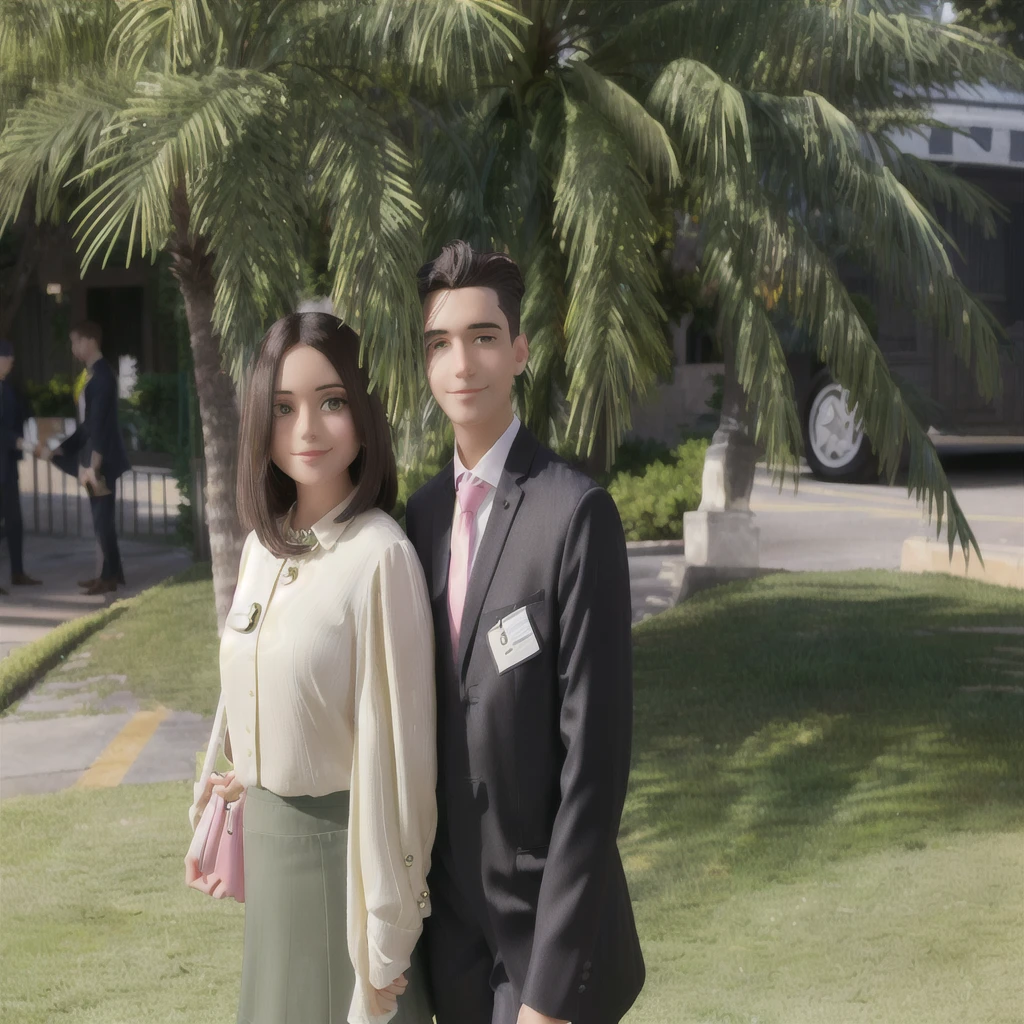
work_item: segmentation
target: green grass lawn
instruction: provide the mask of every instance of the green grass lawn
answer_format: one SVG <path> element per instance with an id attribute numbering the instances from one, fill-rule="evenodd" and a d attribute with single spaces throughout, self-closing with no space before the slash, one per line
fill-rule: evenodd
<path id="1" fill-rule="evenodd" d="M 1024 594 L 950 578 L 852 573 L 775 576 L 706 593 L 637 627 L 634 768 L 620 839 L 648 965 L 648 982 L 628 1024 L 1019 1024 L 1024 1018 L 1024 640 Z M 243 908 L 208 899 L 182 886 L 188 783 L 9 799 L 0 806 L 0 897 L 2 901 L 0 1018 L 22 1024 L 234 1021 Z M 127 673 L 132 690 L 167 706 L 211 711 L 215 703 L 216 641 L 209 621 L 210 583 L 196 579 L 132 608 L 91 641 L 90 676 L 105 669 Z"/>

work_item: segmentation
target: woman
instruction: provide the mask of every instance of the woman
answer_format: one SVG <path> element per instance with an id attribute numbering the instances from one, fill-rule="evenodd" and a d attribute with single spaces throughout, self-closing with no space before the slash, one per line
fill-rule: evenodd
<path id="1" fill-rule="evenodd" d="M 430 1023 L 429 1001 L 413 953 L 430 901 L 425 882 L 436 824 L 433 641 L 427 591 L 416 553 L 388 512 L 396 502 L 397 476 L 386 416 L 359 363 L 359 337 L 332 315 L 309 312 L 288 315 L 271 326 L 261 346 L 245 399 L 241 422 L 238 510 L 247 529 L 236 590 L 222 639 L 220 661 L 233 771 L 209 786 L 193 812 L 193 821 L 213 790 L 230 802 L 246 790 L 244 833 L 246 913 L 239 1024 Z"/>

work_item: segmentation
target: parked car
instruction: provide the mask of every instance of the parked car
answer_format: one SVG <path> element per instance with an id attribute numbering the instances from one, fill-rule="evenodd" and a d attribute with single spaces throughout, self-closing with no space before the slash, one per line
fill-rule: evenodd
<path id="1" fill-rule="evenodd" d="M 933 324 L 916 319 L 911 311 L 874 294 L 854 275 L 844 275 L 850 292 L 862 292 L 873 303 L 877 319 L 878 343 L 893 374 L 928 427 L 959 435 L 1024 435 L 1024 95 L 987 88 L 934 101 L 934 117 L 967 134 L 932 127 L 922 135 L 906 133 L 895 138 L 900 150 L 950 166 L 958 176 L 985 189 L 1005 209 L 1006 219 L 998 219 L 995 238 L 985 238 L 980 228 L 968 225 L 947 210 L 939 220 L 963 255 L 951 250 L 950 256 L 961 279 L 988 306 L 1007 334 L 1001 357 L 1002 390 L 991 403 L 983 400 L 974 385 L 972 372 L 959 361 L 947 340 L 938 338 Z M 814 475 L 822 479 L 853 482 L 877 477 L 877 462 L 847 392 L 833 380 L 822 364 L 805 355 L 793 355 L 790 360 L 804 432 L 806 458 Z"/>

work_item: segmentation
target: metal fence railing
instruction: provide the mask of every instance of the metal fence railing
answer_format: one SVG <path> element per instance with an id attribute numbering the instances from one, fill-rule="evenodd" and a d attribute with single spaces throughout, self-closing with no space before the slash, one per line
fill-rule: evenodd
<path id="1" fill-rule="evenodd" d="M 19 480 L 24 528 L 26 532 L 54 536 L 88 536 L 93 532 L 87 492 L 76 480 L 47 462 L 26 453 L 19 467 Z M 139 466 L 130 469 L 119 479 L 115 493 L 115 519 L 119 535 L 131 538 L 173 538 L 177 532 L 180 497 L 176 480 L 169 468 Z"/>

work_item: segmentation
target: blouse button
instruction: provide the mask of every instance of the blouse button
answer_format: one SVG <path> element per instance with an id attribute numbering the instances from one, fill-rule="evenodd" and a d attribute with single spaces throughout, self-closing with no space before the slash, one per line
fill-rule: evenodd
<path id="1" fill-rule="evenodd" d="M 411 855 L 407 855 L 405 858 L 405 862 L 407 866 L 411 866 L 414 861 L 414 857 Z"/>
<path id="2" fill-rule="evenodd" d="M 249 691 L 249 696 L 252 697 L 254 697 L 254 691 L 252 690 Z"/>
<path id="3" fill-rule="evenodd" d="M 418 905 L 420 909 L 425 909 L 426 905 L 426 904 L 423 900 L 419 901 Z"/>
<path id="4" fill-rule="evenodd" d="M 429 899 L 429 893 L 426 889 L 420 893 L 420 899 L 425 900 Z"/>

